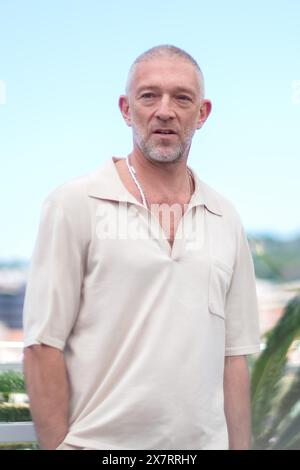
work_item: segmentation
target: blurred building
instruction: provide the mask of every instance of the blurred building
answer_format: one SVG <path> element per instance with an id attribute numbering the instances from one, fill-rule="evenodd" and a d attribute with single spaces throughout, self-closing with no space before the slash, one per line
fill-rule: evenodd
<path id="1" fill-rule="evenodd" d="M 300 280 L 287 283 L 275 283 L 267 280 L 257 279 L 256 282 L 259 310 L 260 320 L 260 330 L 262 335 L 274 327 L 277 322 L 284 312 L 284 309 L 288 302 L 300 292 Z"/>
<path id="2" fill-rule="evenodd" d="M 22 319 L 22 315 L 27 276 L 27 270 L 18 268 L 8 268 L 6 269 L 0 269 L 0 364 L 7 364 L 20 363 L 22 359 L 22 342 L 23 338 Z"/>
<path id="3" fill-rule="evenodd" d="M 26 285 L 26 279 L 27 271 L 16 269 L 11 270 L 9 269 L 2 269 L 0 272 L 0 323 L 9 329 L 18 330 L 22 330 L 22 312 L 25 293 Z"/>
<path id="4" fill-rule="evenodd" d="M 288 302 L 300 292 L 300 280 L 286 283 L 275 283 L 267 280 L 257 279 L 256 281 L 259 311 L 260 330 L 262 338 L 262 344 L 264 344 L 264 334 L 273 328 L 284 313 L 284 310 Z M 288 361 L 289 365 L 298 366 L 300 365 L 300 341 L 295 340 L 290 347 L 288 355 Z"/>

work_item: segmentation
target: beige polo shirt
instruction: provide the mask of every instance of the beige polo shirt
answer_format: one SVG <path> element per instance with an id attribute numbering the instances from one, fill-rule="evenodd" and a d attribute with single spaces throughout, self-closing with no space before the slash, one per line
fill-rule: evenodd
<path id="1" fill-rule="evenodd" d="M 162 232 L 157 218 L 149 217 L 149 212 L 124 187 L 113 161 L 88 175 L 72 180 L 53 191 L 44 202 L 38 235 L 32 259 L 24 306 L 25 346 L 43 343 L 63 350 L 71 386 L 70 409 L 70 429 L 63 443 L 70 445 L 98 449 L 228 449 L 228 438 L 223 406 L 223 372 L 225 355 L 244 355 L 259 352 L 258 315 L 253 264 L 244 230 L 237 212 L 229 202 L 198 178 L 194 171 L 195 191 L 177 230 L 172 248 Z"/>

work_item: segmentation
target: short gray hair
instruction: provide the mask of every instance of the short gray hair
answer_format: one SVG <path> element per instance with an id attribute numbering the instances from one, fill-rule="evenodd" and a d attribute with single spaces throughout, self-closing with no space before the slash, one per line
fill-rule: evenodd
<path id="1" fill-rule="evenodd" d="M 184 60 L 192 64 L 196 68 L 199 78 L 201 95 L 204 96 L 204 79 L 203 74 L 199 65 L 195 59 L 188 53 L 182 49 L 181 49 L 173 45 L 164 44 L 166 45 L 159 45 L 151 48 L 139 55 L 132 64 L 129 70 L 126 86 L 126 93 L 128 93 L 129 88 L 131 80 L 132 74 L 136 65 L 144 61 L 150 61 L 150 60 L 162 57 L 170 57 L 179 58 Z"/>

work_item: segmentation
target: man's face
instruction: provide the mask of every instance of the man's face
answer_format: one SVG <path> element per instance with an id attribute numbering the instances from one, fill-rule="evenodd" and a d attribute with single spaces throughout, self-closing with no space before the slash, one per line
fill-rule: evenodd
<path id="1" fill-rule="evenodd" d="M 127 124 L 132 127 L 134 145 L 135 149 L 141 152 L 149 160 L 159 162 L 176 162 L 187 156 L 195 130 L 201 127 L 210 112 L 210 102 L 201 98 L 200 79 L 196 68 L 190 63 L 180 58 L 166 57 L 164 58 L 156 58 L 138 63 L 133 70 L 129 85 L 128 95 L 120 97 L 120 107 Z"/>

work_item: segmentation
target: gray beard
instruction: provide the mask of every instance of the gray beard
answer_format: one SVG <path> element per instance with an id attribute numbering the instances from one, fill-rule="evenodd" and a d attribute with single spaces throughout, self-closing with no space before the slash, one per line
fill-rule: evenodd
<path id="1" fill-rule="evenodd" d="M 146 159 L 158 162 L 175 163 L 179 161 L 183 158 L 185 149 L 182 144 L 174 148 L 168 149 L 164 151 L 142 141 L 139 146 L 142 152 Z"/>
<path id="2" fill-rule="evenodd" d="M 182 159 L 185 155 L 186 151 L 189 149 L 193 135 L 194 134 L 187 136 L 186 141 L 183 143 L 179 144 L 175 147 L 168 148 L 162 149 L 147 142 L 143 138 L 135 128 L 133 128 L 133 134 L 134 140 L 137 144 L 146 159 L 153 162 L 176 163 Z"/>

